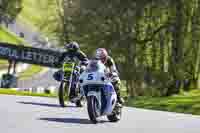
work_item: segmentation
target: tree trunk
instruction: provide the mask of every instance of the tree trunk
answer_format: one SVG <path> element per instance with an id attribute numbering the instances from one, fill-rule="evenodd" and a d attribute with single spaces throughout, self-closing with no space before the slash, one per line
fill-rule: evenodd
<path id="1" fill-rule="evenodd" d="M 170 68 L 172 76 L 173 76 L 174 82 L 173 88 L 169 88 L 171 89 L 175 89 L 172 91 L 172 90 L 169 92 L 178 93 L 181 86 L 181 78 L 183 77 L 179 75 L 181 75 L 183 71 L 182 70 L 181 64 L 183 60 L 183 41 L 182 34 L 184 18 L 183 15 L 183 5 L 182 0 L 176 0 L 175 3 L 175 19 L 172 34 L 172 49 L 171 64 L 171 68 Z"/>
<path id="2" fill-rule="evenodd" d="M 160 41 L 160 69 L 163 73 L 165 70 L 164 66 L 165 68 L 165 52 L 164 47 L 165 49 L 164 44 L 164 36 L 162 31 L 159 35 Z"/>

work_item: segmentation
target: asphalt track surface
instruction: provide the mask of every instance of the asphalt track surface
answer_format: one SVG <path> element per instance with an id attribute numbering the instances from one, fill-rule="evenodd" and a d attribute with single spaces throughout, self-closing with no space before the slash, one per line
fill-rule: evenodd
<path id="1" fill-rule="evenodd" d="M 71 133 L 80 132 L 78 133 L 86 132 L 91 133 L 102 132 L 119 132 L 142 133 L 200 133 L 200 117 L 198 116 L 188 115 L 173 113 L 140 109 L 125 107 L 123 109 L 123 116 L 120 122 L 114 123 L 108 122 L 108 120 L 103 116 L 98 124 L 93 124 L 89 121 L 86 106 L 81 108 L 76 108 L 73 104 L 69 104 L 68 107 L 64 108 L 59 107 L 57 99 L 53 98 L 30 97 L 26 96 L 16 96 L 0 95 L 0 132 L 3 133 L 67 133 Z"/>

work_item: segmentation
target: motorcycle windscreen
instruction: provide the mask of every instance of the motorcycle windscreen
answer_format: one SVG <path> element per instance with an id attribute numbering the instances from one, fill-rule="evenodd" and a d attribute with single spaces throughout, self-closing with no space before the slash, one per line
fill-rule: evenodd
<path id="1" fill-rule="evenodd" d="M 96 71 L 104 72 L 105 68 L 105 66 L 100 62 L 102 61 L 96 60 L 91 60 L 88 65 L 86 69 L 86 72 L 90 72 L 88 73 L 93 72 L 98 72 Z"/>

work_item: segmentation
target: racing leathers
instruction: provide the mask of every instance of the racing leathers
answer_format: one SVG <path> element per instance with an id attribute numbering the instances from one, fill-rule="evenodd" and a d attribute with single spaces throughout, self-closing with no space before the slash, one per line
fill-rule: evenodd
<path id="1" fill-rule="evenodd" d="M 112 57 L 108 56 L 106 61 L 105 66 L 109 69 L 108 72 L 109 70 L 109 75 L 108 75 L 109 77 L 117 79 L 118 80 L 114 80 L 114 82 L 112 82 L 113 85 L 117 94 L 117 99 L 120 104 L 123 104 L 124 102 L 124 101 L 121 97 L 120 91 L 120 87 L 121 83 L 118 75 L 119 74 L 114 61 Z"/>
<path id="2" fill-rule="evenodd" d="M 86 55 L 87 54 L 85 54 L 80 50 L 79 50 L 75 52 L 71 51 L 64 52 L 61 57 L 59 62 L 63 63 L 65 61 L 72 60 L 70 59 L 77 61 L 77 60 L 81 61 L 81 65 L 87 65 L 88 61 L 88 59 Z"/>

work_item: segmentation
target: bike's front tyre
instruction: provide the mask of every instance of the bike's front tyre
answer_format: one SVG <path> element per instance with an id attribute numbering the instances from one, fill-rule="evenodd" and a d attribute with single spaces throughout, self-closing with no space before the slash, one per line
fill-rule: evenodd
<path id="1" fill-rule="evenodd" d="M 95 96 L 88 96 L 87 99 L 87 108 L 89 117 L 92 123 L 96 124 L 98 122 L 97 118 L 99 114 L 100 115 L 99 113 L 100 111 L 98 107 L 98 102 Z"/>
<path id="2" fill-rule="evenodd" d="M 68 84 L 64 82 L 61 82 L 61 83 L 58 90 L 58 94 L 59 102 L 61 107 L 66 107 L 67 106 L 66 101 L 67 101 L 68 93 L 67 94 L 68 90 Z"/>

